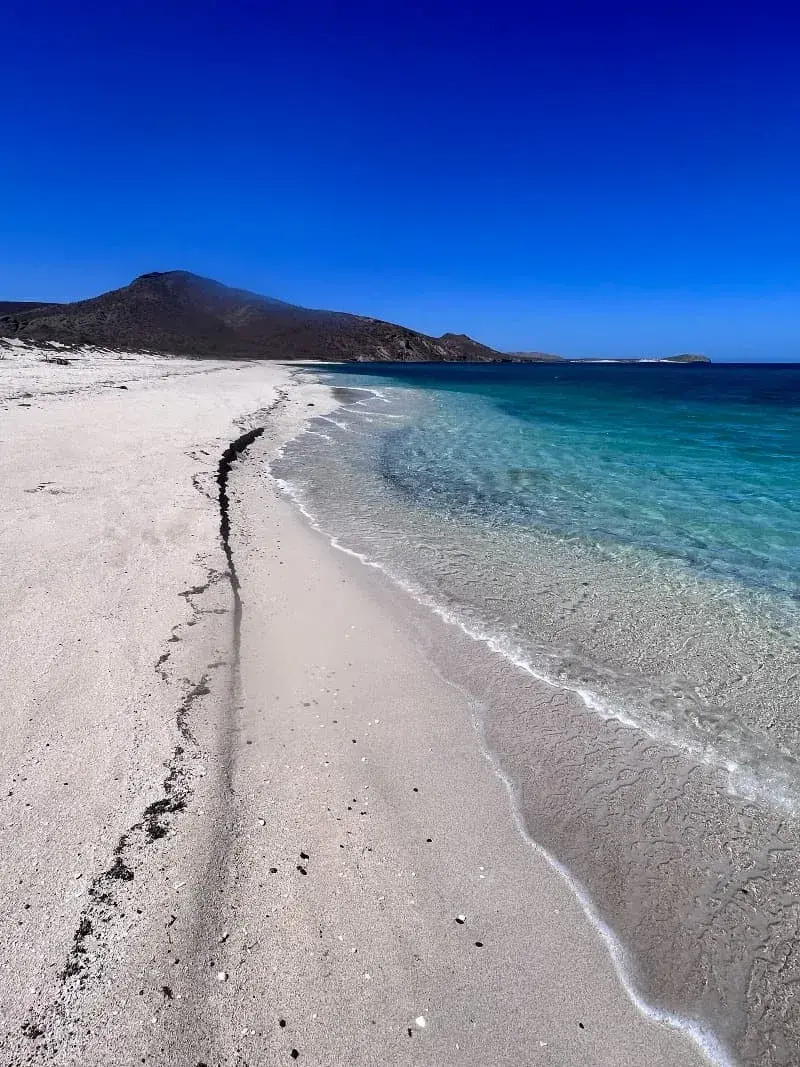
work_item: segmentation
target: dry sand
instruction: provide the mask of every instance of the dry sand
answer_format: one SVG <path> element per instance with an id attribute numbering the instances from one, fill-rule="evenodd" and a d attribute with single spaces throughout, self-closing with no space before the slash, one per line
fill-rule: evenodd
<path id="1" fill-rule="evenodd" d="M 482 750 L 468 701 L 435 672 L 391 609 L 394 592 L 325 542 L 279 494 L 264 471 L 266 456 L 328 399 L 323 387 L 297 386 L 283 367 L 66 352 L 70 365 L 42 364 L 43 350 L 7 347 L 0 368 L 0 468 L 3 490 L 0 571 L 5 638 L 0 677 L 2 773 L 0 932 L 0 1063 L 238 1065 L 285 1063 L 338 1064 L 691 1065 L 702 1060 L 684 1036 L 639 1014 L 619 982 L 605 946 L 565 883 L 518 832 L 505 789 Z M 235 601 L 221 538 L 217 468 L 224 449 L 253 426 L 267 428 L 235 464 L 228 480 L 231 550 L 241 593 L 241 661 L 238 667 Z"/>

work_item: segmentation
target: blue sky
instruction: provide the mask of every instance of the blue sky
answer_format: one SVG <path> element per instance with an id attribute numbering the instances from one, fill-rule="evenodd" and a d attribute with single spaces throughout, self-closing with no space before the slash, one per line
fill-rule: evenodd
<path id="1" fill-rule="evenodd" d="M 4 0 L 0 90 L 0 298 L 69 300 L 95 294 L 150 270 L 182 268 L 294 302 L 373 314 L 431 332 L 462 331 L 501 348 L 532 348 L 572 355 L 662 355 L 685 350 L 704 351 L 716 359 L 800 359 L 800 80 L 797 75 L 800 17 L 760 3 L 741 13 L 721 4 L 641 4 L 297 3 L 44 3 Z"/>

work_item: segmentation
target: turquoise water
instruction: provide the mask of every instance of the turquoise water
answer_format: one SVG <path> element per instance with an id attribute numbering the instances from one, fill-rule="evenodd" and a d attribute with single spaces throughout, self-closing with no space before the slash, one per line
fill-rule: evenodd
<path id="1" fill-rule="evenodd" d="M 330 419 L 317 419 L 301 443 L 287 449 L 281 471 L 325 529 L 533 673 L 579 692 L 600 714 L 626 720 L 728 769 L 732 786 L 744 795 L 767 795 L 791 808 L 800 807 L 798 575 L 800 570 L 800 366 L 540 365 L 366 365 L 321 369 L 324 379 L 335 385 L 342 405 Z"/>
<path id="2" fill-rule="evenodd" d="M 417 503 L 455 514 L 471 514 L 493 522 L 534 526 L 552 533 L 640 547 L 684 561 L 697 571 L 797 597 L 800 571 L 800 367 L 721 366 L 717 367 L 611 366 L 524 367 L 503 365 L 489 368 L 403 368 L 388 378 L 380 369 L 342 376 L 349 383 L 371 381 L 426 389 L 432 402 L 420 420 L 383 432 L 379 469 L 392 487 Z"/>
<path id="3" fill-rule="evenodd" d="M 272 471 L 323 532 L 373 565 L 447 622 L 451 639 L 430 638 L 427 647 L 443 673 L 470 694 L 480 711 L 484 740 L 513 793 L 524 829 L 572 880 L 593 916 L 615 937 L 626 979 L 641 1001 L 700 1035 L 721 1062 L 794 1065 L 800 1042 L 800 1009 L 793 995 L 800 963 L 789 963 L 786 946 L 800 943 L 800 586 L 800 366 L 368 365 L 317 368 L 317 374 L 334 387 L 339 406 L 288 445 Z"/>

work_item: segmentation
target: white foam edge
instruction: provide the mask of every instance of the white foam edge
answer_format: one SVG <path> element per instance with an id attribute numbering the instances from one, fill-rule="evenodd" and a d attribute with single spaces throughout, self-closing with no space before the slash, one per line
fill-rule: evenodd
<path id="1" fill-rule="evenodd" d="M 584 913 L 605 944 L 618 978 L 627 996 L 644 1017 L 684 1033 L 714 1067 L 736 1067 L 735 1063 L 714 1033 L 694 1019 L 679 1016 L 648 1004 L 636 991 L 622 942 L 602 917 L 585 888 L 556 857 L 532 838 L 525 829 L 511 781 L 499 766 L 496 758 L 486 744 L 481 724 L 476 720 L 475 726 L 481 741 L 481 750 L 507 791 L 515 827 L 528 845 L 544 858 L 566 883 L 577 899 Z M 466 636 L 487 646 L 493 651 L 544 684 L 577 695 L 589 709 L 638 729 L 640 725 L 633 720 L 608 710 L 601 698 L 587 690 L 562 684 L 546 677 L 535 670 L 520 657 L 511 655 L 495 637 L 477 632 L 406 581 L 394 575 L 381 564 L 341 543 L 337 537 L 323 528 L 302 502 L 299 488 L 291 482 L 273 474 L 268 463 L 267 474 L 283 495 L 289 498 L 311 527 L 326 539 L 333 548 L 382 573 L 387 579 L 448 624 L 457 626 Z M 275 456 L 281 456 L 284 450 L 281 446 Z"/>
<path id="2" fill-rule="evenodd" d="M 655 742 L 669 745 L 692 757 L 705 766 L 723 771 L 727 774 L 727 794 L 748 802 L 759 802 L 778 807 L 794 816 L 798 809 L 798 798 L 788 786 L 784 776 L 761 780 L 751 769 L 725 753 L 715 751 L 712 745 L 678 732 L 665 723 L 655 723 L 629 713 L 619 706 L 611 704 L 591 690 L 552 678 L 534 667 L 519 649 L 511 646 L 507 638 L 483 631 L 466 622 L 454 612 L 443 607 L 424 590 L 412 584 L 383 565 L 343 545 L 317 522 L 300 499 L 298 487 L 291 487 L 274 478 L 284 491 L 290 495 L 310 523 L 338 549 L 352 555 L 364 564 L 379 570 L 392 582 L 447 623 L 459 627 L 465 635 L 488 646 L 491 650 L 538 681 L 555 689 L 577 695 L 587 708 L 605 720 L 614 720 L 626 727 L 636 729 Z M 366 436 L 327 415 L 318 415 L 346 432 L 358 436 Z M 366 392 L 375 392 L 367 387 L 347 387 Z M 282 445 L 275 455 L 280 457 L 285 449 Z M 310 431 L 307 424 L 297 435 Z M 343 409 L 347 406 L 339 403 L 336 408 Z"/>

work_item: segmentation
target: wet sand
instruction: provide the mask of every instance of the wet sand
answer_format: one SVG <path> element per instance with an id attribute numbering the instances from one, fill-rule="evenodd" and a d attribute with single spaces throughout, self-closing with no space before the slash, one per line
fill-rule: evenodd
<path id="1" fill-rule="evenodd" d="M 265 458 L 328 396 L 320 387 L 296 385 L 282 366 L 121 360 L 95 354 L 78 368 L 43 366 L 29 354 L 6 370 L 0 459 L 5 490 L 0 561 L 7 640 L 0 676 L 0 703 L 4 709 L 0 966 L 0 1062 L 72 1064 L 448 1063 L 689 1065 L 703 1060 L 684 1035 L 639 1013 L 619 981 L 606 945 L 563 880 L 519 831 L 505 786 L 484 753 L 470 700 L 436 671 L 387 590 L 310 529 L 264 473 Z M 266 428 L 225 471 L 228 554 L 220 534 L 220 459 L 249 429 Z"/>

